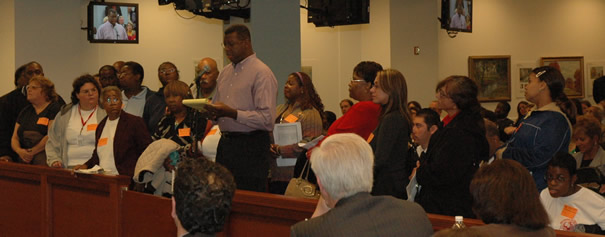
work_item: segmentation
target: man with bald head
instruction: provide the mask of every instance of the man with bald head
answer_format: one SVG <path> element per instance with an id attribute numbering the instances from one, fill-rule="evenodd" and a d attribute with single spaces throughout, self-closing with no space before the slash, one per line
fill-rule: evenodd
<path id="1" fill-rule="evenodd" d="M 125 65 L 125 62 L 123 61 L 117 61 L 115 62 L 111 65 L 115 68 L 116 72 L 120 72 L 121 68 Z"/>
<path id="2" fill-rule="evenodd" d="M 196 91 L 195 89 L 196 98 L 205 98 L 211 101 L 216 91 L 216 81 L 218 77 L 219 73 L 217 68 L 217 64 L 215 60 L 207 57 L 208 58 L 201 59 L 196 68 L 196 79 L 195 77 Z"/>

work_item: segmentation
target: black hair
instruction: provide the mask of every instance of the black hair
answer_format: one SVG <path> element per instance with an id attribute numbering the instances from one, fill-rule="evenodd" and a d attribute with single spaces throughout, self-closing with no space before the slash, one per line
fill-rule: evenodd
<path id="1" fill-rule="evenodd" d="M 101 67 L 98 72 L 100 74 L 102 70 L 107 69 L 111 70 L 113 73 L 113 74 L 117 76 L 117 72 L 118 73 L 114 67 L 110 65 L 105 65 Z"/>
<path id="2" fill-rule="evenodd" d="M 73 105 L 74 105 L 80 102 L 76 95 L 79 93 L 82 86 L 87 83 L 92 83 L 96 88 L 100 96 L 101 91 L 101 87 L 94 77 L 89 74 L 85 74 L 75 79 L 72 85 L 73 86 L 73 90 L 71 94 L 71 100 Z"/>
<path id="3" fill-rule="evenodd" d="M 14 82 L 15 86 L 18 86 L 18 81 L 21 76 L 22 78 L 24 71 L 25 73 L 26 65 L 24 65 L 20 66 L 15 72 L 14 77 Z"/>
<path id="4" fill-rule="evenodd" d="M 326 123 L 324 125 L 324 129 L 327 130 L 336 119 L 336 114 L 331 111 L 324 111 L 324 115 L 326 119 Z"/>
<path id="5" fill-rule="evenodd" d="M 548 164 L 548 167 L 557 167 L 568 170 L 570 177 L 572 177 L 576 174 L 576 170 L 577 164 L 575 159 L 573 156 L 566 152 L 557 152 Z"/>
<path id="6" fill-rule="evenodd" d="M 125 66 L 127 66 L 131 69 L 133 74 L 136 75 L 140 75 L 140 83 L 142 84 L 144 77 L 144 70 L 142 66 L 138 63 L 133 61 L 129 61 L 125 63 Z"/>
<path id="7" fill-rule="evenodd" d="M 362 77 L 365 81 L 371 83 L 373 86 L 375 78 L 378 72 L 383 70 L 383 67 L 379 64 L 373 61 L 362 61 L 356 65 L 353 71 L 355 75 Z"/>
<path id="8" fill-rule="evenodd" d="M 234 32 L 237 33 L 238 39 L 243 41 L 244 40 L 251 40 L 251 35 L 249 30 L 247 26 L 240 24 L 236 24 L 231 26 L 226 29 L 224 35 L 228 35 Z"/>
<path id="9" fill-rule="evenodd" d="M 185 158 L 179 163 L 176 171 L 173 186 L 174 190 L 175 212 L 183 227 L 191 234 L 199 232 L 206 234 L 213 234 L 222 231 L 224 225 L 230 212 L 233 197 L 235 192 L 236 186 L 233 175 L 226 168 L 219 164 L 215 163 L 203 158 Z"/>
<path id="10" fill-rule="evenodd" d="M 443 80 L 439 82 L 436 88 L 436 92 L 439 92 L 440 88 L 444 88 L 447 95 L 456 105 L 460 110 L 474 110 L 479 111 L 480 107 L 481 107 L 477 98 L 478 94 L 478 87 L 475 81 L 466 76 L 456 75 L 452 75 Z"/>
<path id="11" fill-rule="evenodd" d="M 442 127 L 442 123 L 441 123 L 439 114 L 433 110 L 429 108 L 423 108 L 425 109 L 421 109 L 417 112 L 416 117 L 421 117 L 423 118 L 425 123 L 429 129 L 434 125 L 439 129 L 443 128 Z"/>
<path id="12" fill-rule="evenodd" d="M 511 109 L 511 107 L 509 103 L 505 101 L 501 101 L 498 104 L 498 105 L 502 105 L 504 110 L 503 112 L 505 112 L 505 117 L 508 116 L 509 113 Z"/>
<path id="13" fill-rule="evenodd" d="M 571 100 L 575 105 L 578 117 L 579 116 L 584 114 L 583 108 L 582 107 L 583 101 L 580 101 L 580 99 L 576 98 L 572 99 Z M 590 107 L 590 106 L 591 105 L 587 106 Z M 586 100 L 585 102 L 587 102 Z"/>
<path id="14" fill-rule="evenodd" d="M 408 104 L 408 107 L 410 107 L 409 105 L 411 104 L 415 105 L 413 106 L 419 109 L 422 109 L 422 107 L 419 102 L 415 101 L 409 101 Z"/>
<path id="15" fill-rule="evenodd" d="M 601 102 L 601 101 L 605 99 L 605 76 L 603 76 L 596 79 L 594 80 L 593 85 L 593 95 L 594 99 L 597 104 Z"/>
<path id="16" fill-rule="evenodd" d="M 533 69 L 532 71 L 540 81 L 542 81 L 546 83 L 550 92 L 550 97 L 567 117 L 572 125 L 575 124 L 575 119 L 577 112 L 575 104 L 571 102 L 564 92 L 565 84 L 565 80 L 563 76 L 560 71 L 553 67 L 547 66 L 543 66 Z"/>

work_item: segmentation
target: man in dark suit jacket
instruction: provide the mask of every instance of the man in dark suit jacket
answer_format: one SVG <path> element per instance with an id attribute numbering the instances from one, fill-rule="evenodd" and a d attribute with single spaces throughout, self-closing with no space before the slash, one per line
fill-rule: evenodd
<path id="1" fill-rule="evenodd" d="M 291 228 L 291 236 L 430 236 L 433 232 L 431 224 L 424 210 L 417 204 L 387 196 L 371 196 L 369 192 L 371 191 L 373 182 L 373 165 L 374 159 L 372 149 L 366 141 L 357 135 L 348 133 L 332 135 L 323 141 L 320 147 L 314 149 L 311 158 L 311 166 L 316 175 L 322 195 L 315 212 L 312 218 L 298 223 Z"/>

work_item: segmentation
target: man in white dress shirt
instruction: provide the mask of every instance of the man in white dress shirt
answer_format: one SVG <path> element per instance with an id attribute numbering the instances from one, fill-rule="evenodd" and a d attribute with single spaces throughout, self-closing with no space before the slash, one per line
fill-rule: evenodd
<path id="1" fill-rule="evenodd" d="M 105 40 L 127 40 L 127 34 L 123 26 L 119 24 L 116 24 L 118 18 L 117 13 L 114 9 L 108 9 L 108 18 L 107 22 L 103 23 L 99 28 L 96 35 L 96 39 Z"/>

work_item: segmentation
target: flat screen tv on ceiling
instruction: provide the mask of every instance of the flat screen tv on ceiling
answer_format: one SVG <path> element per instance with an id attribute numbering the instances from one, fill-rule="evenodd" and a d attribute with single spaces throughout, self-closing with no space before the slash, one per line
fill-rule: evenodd
<path id="1" fill-rule="evenodd" d="M 90 2 L 88 6 L 88 27 L 87 34 L 88 40 L 92 43 L 138 43 L 140 34 L 139 9 L 138 4 L 130 3 L 98 2 Z"/>
<path id="2" fill-rule="evenodd" d="M 442 0 L 441 17 L 441 28 L 452 31 L 468 32 L 472 32 L 472 19 L 473 17 L 472 0 Z"/>
<path id="3" fill-rule="evenodd" d="M 367 24 L 370 20 L 369 14 L 370 16 L 369 8 L 370 0 L 308 0 L 307 8 L 308 12 L 307 22 L 315 24 L 316 27 L 347 25 L 358 24 Z"/>

